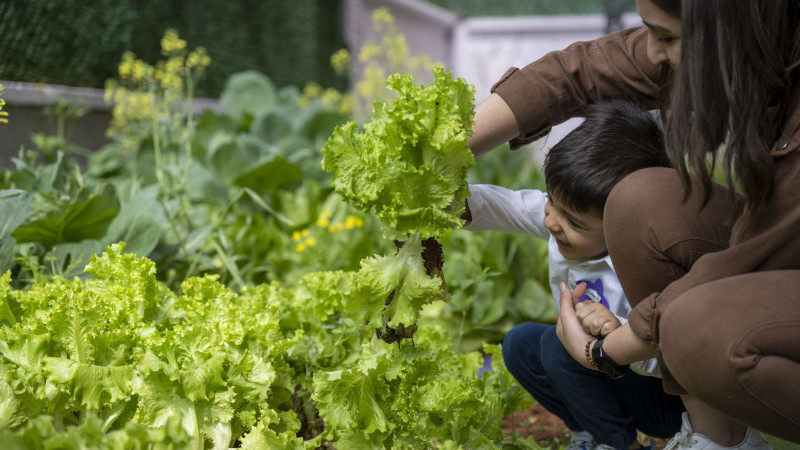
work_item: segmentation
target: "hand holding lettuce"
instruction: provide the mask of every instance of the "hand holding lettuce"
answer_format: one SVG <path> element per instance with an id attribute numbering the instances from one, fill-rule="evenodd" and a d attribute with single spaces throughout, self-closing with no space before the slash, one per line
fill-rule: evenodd
<path id="1" fill-rule="evenodd" d="M 468 192 L 466 180 L 467 171 L 476 162 L 467 144 L 472 131 L 474 108 L 474 88 L 463 79 L 454 79 L 440 67 L 434 69 L 435 82 L 428 86 L 417 86 L 410 75 L 394 74 L 387 81 L 387 86 L 399 94 L 391 105 L 376 101 L 370 121 L 360 127 L 353 121 L 338 127 L 323 148 L 323 169 L 332 173 L 332 187 L 349 203 L 366 212 L 372 212 L 385 225 L 385 234 L 398 242 L 398 252 L 392 256 L 378 256 L 362 260 L 353 302 L 348 305 L 372 323 L 383 320 L 376 334 L 389 343 L 412 337 L 421 306 L 432 301 L 448 297 L 441 273 L 441 248 L 435 238 L 464 223 L 460 218 L 463 208 L 447 209 L 451 205 L 461 205 Z M 438 261 L 434 265 L 425 261 L 429 256 Z"/>

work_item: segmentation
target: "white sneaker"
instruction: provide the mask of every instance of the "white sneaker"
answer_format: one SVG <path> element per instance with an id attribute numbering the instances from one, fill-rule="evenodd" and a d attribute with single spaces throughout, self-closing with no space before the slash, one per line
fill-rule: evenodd
<path id="1" fill-rule="evenodd" d="M 596 446 L 594 450 L 616 450 L 616 448 L 605 444 L 600 444 Z"/>
<path id="2" fill-rule="evenodd" d="M 730 447 L 721 446 L 702 434 L 693 432 L 691 426 L 688 415 L 685 411 L 682 416 L 682 422 L 681 431 L 665 446 L 664 450 L 723 450 L 727 449 L 748 450 L 772 450 L 765 437 L 761 432 L 751 428 L 747 428 L 745 437 L 742 442 L 737 445 Z"/>
<path id="3" fill-rule="evenodd" d="M 570 443 L 563 450 L 595 450 L 596 446 L 593 436 L 589 433 L 585 431 L 581 431 L 577 432 L 571 432 Z"/>

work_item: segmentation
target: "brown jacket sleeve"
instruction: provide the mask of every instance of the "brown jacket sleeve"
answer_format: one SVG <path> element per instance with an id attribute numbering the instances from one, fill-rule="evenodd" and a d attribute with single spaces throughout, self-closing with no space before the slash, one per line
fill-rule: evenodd
<path id="1" fill-rule="evenodd" d="M 492 88 L 510 107 L 517 121 L 521 136 L 511 141 L 511 147 L 516 148 L 541 137 L 549 132 L 552 126 L 557 125 L 570 118 L 582 115 L 589 104 L 612 97 L 625 97 L 640 101 L 649 107 L 656 107 L 659 94 L 659 86 L 665 78 L 665 70 L 650 63 L 647 57 L 647 29 L 642 27 L 623 30 L 592 41 L 575 43 L 563 50 L 550 53 L 521 69 L 511 68 Z"/>
<path id="2" fill-rule="evenodd" d="M 794 109 L 782 126 L 783 133 L 774 143 L 770 153 L 775 162 L 777 172 L 774 180 L 773 193 L 759 212 L 752 216 L 746 214 L 737 219 L 733 228 L 729 248 L 705 255 L 698 259 L 684 276 L 670 284 L 661 293 L 653 293 L 634 307 L 629 316 L 629 322 L 634 333 L 639 337 L 659 343 L 659 318 L 674 299 L 691 288 L 720 279 L 753 272 L 780 270 L 800 270 L 800 241 L 797 237 L 800 229 L 800 159 L 800 100 L 796 96 Z M 754 299 L 754 304 L 758 303 L 761 299 Z M 797 295 L 791 291 L 786 295 Z"/>

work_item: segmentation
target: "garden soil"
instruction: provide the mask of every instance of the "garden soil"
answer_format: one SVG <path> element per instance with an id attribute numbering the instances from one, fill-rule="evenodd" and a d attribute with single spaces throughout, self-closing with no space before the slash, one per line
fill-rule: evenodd
<path id="1" fill-rule="evenodd" d="M 537 403 L 529 410 L 516 412 L 504 418 L 503 430 L 505 435 L 509 435 L 514 432 L 521 437 L 532 437 L 542 448 L 556 448 L 569 443 L 569 431 L 563 421 Z M 663 449 L 669 439 L 655 439 L 640 434 L 639 441 L 644 445 L 652 445 L 652 449 Z"/>

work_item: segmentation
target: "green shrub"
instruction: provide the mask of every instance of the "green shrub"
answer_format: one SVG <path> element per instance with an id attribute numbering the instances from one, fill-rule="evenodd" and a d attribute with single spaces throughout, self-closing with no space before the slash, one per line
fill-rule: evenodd
<path id="1" fill-rule="evenodd" d="M 200 96 L 218 97 L 229 75 L 244 70 L 255 70 L 267 74 L 278 86 L 301 85 L 312 80 L 326 86 L 345 87 L 346 81 L 335 75 L 329 65 L 328 59 L 331 54 L 344 46 L 341 28 L 341 0 L 300 0 L 291 2 L 246 0 L 231 2 L 212 0 L 25 0 L 0 1 L 0 56 L 0 79 L 102 88 L 106 79 L 114 77 L 120 57 L 125 51 L 131 51 L 151 64 L 160 58 L 158 40 L 166 29 L 174 29 L 195 45 L 205 47 L 216 64 L 209 69 L 203 85 L 197 90 Z"/>

